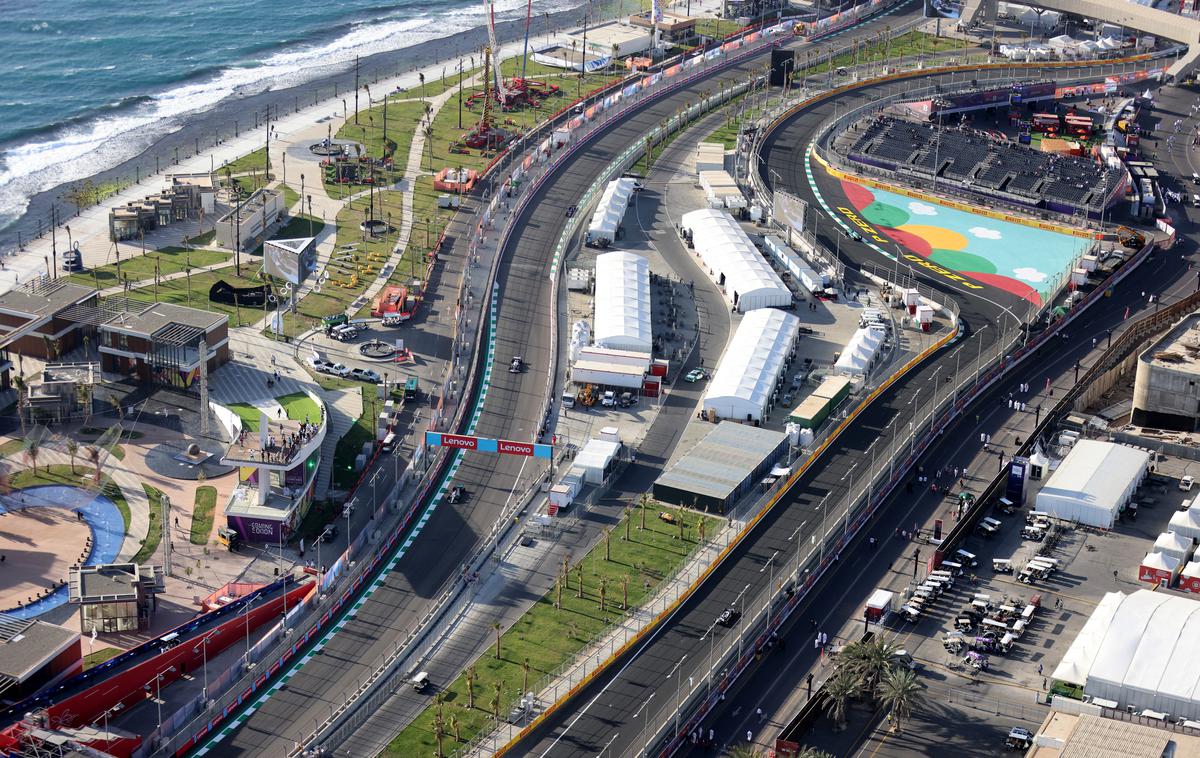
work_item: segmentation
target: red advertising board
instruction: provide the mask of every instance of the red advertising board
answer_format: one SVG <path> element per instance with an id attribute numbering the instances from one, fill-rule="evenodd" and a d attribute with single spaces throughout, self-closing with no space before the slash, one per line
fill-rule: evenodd
<path id="1" fill-rule="evenodd" d="M 472 436 L 468 436 L 452 434 L 441 434 L 442 446 L 446 447 L 465 450 L 474 450 L 478 449 L 478 438 Z"/>

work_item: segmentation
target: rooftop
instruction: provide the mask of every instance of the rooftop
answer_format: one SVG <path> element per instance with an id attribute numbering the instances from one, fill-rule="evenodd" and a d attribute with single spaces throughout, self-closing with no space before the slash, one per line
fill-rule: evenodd
<path id="1" fill-rule="evenodd" d="M 89 603 L 137 600 L 139 594 L 136 585 L 154 584 L 160 590 L 164 579 L 161 567 L 128 563 L 118 563 L 71 568 L 70 576 L 70 601 L 74 603 Z"/>
<path id="2" fill-rule="evenodd" d="M 167 326 L 178 325 L 206 330 L 228 321 L 228 315 L 168 303 L 160 302 L 151 304 L 140 311 L 134 310 L 115 314 L 104 323 L 106 327 L 119 329 L 139 335 L 150 336 Z"/>
<path id="3" fill-rule="evenodd" d="M 57 280 L 39 277 L 0 295 L 0 311 L 22 315 L 29 317 L 50 316 L 63 309 L 96 296 L 97 291 L 93 288 Z"/>
<path id="4" fill-rule="evenodd" d="M 655 484 L 676 488 L 719 499 L 726 499 L 786 438 L 785 434 L 735 422 L 726 421 L 720 423 L 689 451 L 659 477 Z"/>
<path id="5" fill-rule="evenodd" d="M 1200 737 L 1172 732 L 1159 728 L 1086 714 L 1071 714 L 1053 710 L 1038 733 L 1044 745 L 1037 745 L 1027 755 L 1031 758 L 1161 758 L 1167 754 L 1178 758 L 1200 756 Z"/>
<path id="6" fill-rule="evenodd" d="M 1192 314 L 1174 326 L 1168 334 L 1143 353 L 1140 359 L 1156 367 L 1168 368 L 1175 371 L 1189 373 L 1200 373 L 1200 314 Z"/>
<path id="7" fill-rule="evenodd" d="M 48 661 L 58 655 L 71 643 L 80 638 L 79 633 L 61 626 L 35 620 L 18 620 L 3 617 L 0 621 L 0 682 L 7 680 L 24 681 Z"/>

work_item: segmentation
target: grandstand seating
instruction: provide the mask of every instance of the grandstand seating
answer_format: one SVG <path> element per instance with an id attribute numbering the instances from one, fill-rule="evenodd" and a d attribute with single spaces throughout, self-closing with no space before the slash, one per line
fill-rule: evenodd
<path id="1" fill-rule="evenodd" d="M 939 180 L 956 183 L 974 192 L 1061 212 L 1094 210 L 1121 180 L 1120 169 L 1109 168 L 1089 158 L 1048 153 L 1006 141 L 999 141 L 988 133 L 961 127 L 946 128 L 881 114 L 858 126 L 859 134 L 848 151 L 850 160 L 900 172 L 932 177 L 935 172 Z"/>

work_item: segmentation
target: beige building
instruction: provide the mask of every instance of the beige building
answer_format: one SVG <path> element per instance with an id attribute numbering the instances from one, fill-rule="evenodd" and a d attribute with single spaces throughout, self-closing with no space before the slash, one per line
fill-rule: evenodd
<path id="1" fill-rule="evenodd" d="M 286 209 L 281 191 L 263 188 L 256 191 L 248 198 L 244 200 L 216 222 L 216 240 L 220 246 L 230 249 L 240 246 L 242 252 L 253 250 L 263 244 L 286 214 Z"/>
<path id="2" fill-rule="evenodd" d="M 1140 426 L 1178 431 L 1193 432 L 1200 428 L 1200 314 L 1192 314 L 1175 325 L 1170 332 L 1139 356 L 1134 389 L 1132 423 Z"/>

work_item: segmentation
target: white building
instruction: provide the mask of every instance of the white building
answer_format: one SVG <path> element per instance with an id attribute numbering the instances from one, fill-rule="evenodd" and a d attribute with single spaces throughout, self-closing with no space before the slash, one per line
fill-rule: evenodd
<path id="1" fill-rule="evenodd" d="M 596 257 L 593 335 L 595 344 L 600 347 L 635 352 L 652 353 L 652 322 L 648 259 L 628 252 L 620 251 L 600 255 Z"/>
<path id="2" fill-rule="evenodd" d="M 1094 440 L 1079 440 L 1072 448 L 1038 494 L 1036 498 L 1036 510 L 1043 511 L 1057 518 L 1103 528 L 1111 528 L 1117 515 L 1129 500 L 1146 473 L 1149 461 L 1149 453 L 1126 446 Z"/>
<path id="3" fill-rule="evenodd" d="M 744 313 L 758 308 L 787 307 L 793 302 L 791 292 L 775 273 L 739 225 L 726 212 L 715 209 L 702 209 L 682 215 L 681 228 L 692 235 L 692 243 L 704 266 L 724 293 L 727 300 L 735 309 Z"/>
<path id="4" fill-rule="evenodd" d="M 614 242 L 623 223 L 623 220 L 636 185 L 636 179 L 624 177 L 609 182 L 599 201 L 591 220 L 585 238 L 587 244 L 604 247 Z"/>
<path id="5" fill-rule="evenodd" d="M 1200 602 L 1185 596 L 1159 591 L 1140 590 L 1128 595 L 1117 592 L 1107 594 L 1093 612 L 1053 673 L 1052 679 L 1082 686 L 1086 695 L 1117 703 L 1119 708 L 1148 709 L 1168 714 L 1172 719 L 1200 720 L 1200 668 L 1195 665 L 1196 652 L 1200 649 Z"/>
<path id="6" fill-rule="evenodd" d="M 800 323 L 798 318 L 785 312 L 771 309 L 760 309 L 744 316 L 704 396 L 703 407 L 705 412 L 714 411 L 719 418 L 737 421 L 761 421 L 767 412 L 786 361 L 793 355 Z"/>

